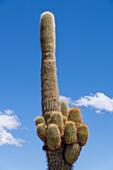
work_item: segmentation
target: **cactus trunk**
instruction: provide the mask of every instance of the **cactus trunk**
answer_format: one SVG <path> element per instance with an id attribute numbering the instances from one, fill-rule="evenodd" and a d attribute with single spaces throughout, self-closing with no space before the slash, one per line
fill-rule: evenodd
<path id="1" fill-rule="evenodd" d="M 42 104 L 42 109 L 43 115 L 49 112 L 50 114 L 55 110 L 60 111 L 59 96 L 57 80 L 56 69 L 55 52 L 55 28 L 54 15 L 49 12 L 45 12 L 47 13 L 43 13 L 41 17 L 40 30 L 40 37 L 42 54 L 42 58 L 41 73 L 41 86 Z"/>
<path id="2" fill-rule="evenodd" d="M 42 108 L 43 116 L 49 114 L 51 115 L 53 111 L 59 111 L 61 110 L 59 98 L 58 86 L 57 79 L 56 70 L 55 51 L 55 25 L 54 18 L 53 14 L 49 12 L 44 12 L 41 17 L 40 30 L 40 37 L 42 56 L 41 75 L 41 86 L 42 104 Z M 61 146 L 60 149 L 55 150 L 53 151 L 48 148 L 45 150 L 47 155 L 49 170 L 70 170 L 72 169 L 72 165 L 71 165 L 66 162 L 65 163 L 64 154 L 64 146 Z"/>
<path id="3" fill-rule="evenodd" d="M 49 170 L 72 170 L 72 165 L 68 164 L 64 159 L 64 147 L 62 144 L 61 148 L 55 151 L 50 151 L 52 150 L 47 151 L 48 164 Z"/>

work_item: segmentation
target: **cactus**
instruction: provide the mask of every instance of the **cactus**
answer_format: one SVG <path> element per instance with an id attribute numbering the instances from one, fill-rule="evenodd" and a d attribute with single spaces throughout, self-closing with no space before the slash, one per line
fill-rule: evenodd
<path id="1" fill-rule="evenodd" d="M 67 117 L 63 115 L 63 121 L 64 125 L 65 125 L 67 121 Z"/>
<path id="2" fill-rule="evenodd" d="M 77 160 L 81 150 L 81 146 L 77 143 L 75 143 L 71 145 L 67 145 L 65 152 L 65 158 L 66 162 L 69 162 L 67 163 L 72 164 Z"/>
<path id="3" fill-rule="evenodd" d="M 77 140 L 77 130 L 75 125 L 74 122 L 70 121 L 68 121 L 65 126 L 64 133 L 64 139 L 66 144 L 72 144 L 76 142 Z"/>
<path id="4" fill-rule="evenodd" d="M 50 123 L 53 123 L 57 125 L 61 133 L 62 133 L 63 127 L 63 118 L 60 112 L 56 111 L 54 111 L 51 116 L 50 121 Z"/>
<path id="5" fill-rule="evenodd" d="M 68 115 L 68 111 L 69 109 L 67 103 L 63 100 L 59 101 L 61 102 L 61 111 L 63 115 L 67 117 Z"/>
<path id="6" fill-rule="evenodd" d="M 35 120 L 35 123 L 37 127 L 37 134 L 39 137 L 44 143 L 43 150 L 47 151 L 46 152 L 48 163 L 48 169 L 51 170 L 72 170 L 72 164 L 77 160 L 81 150 L 82 146 L 86 144 L 88 137 L 88 129 L 86 125 L 82 124 L 82 119 L 80 111 L 80 109 L 75 107 L 70 109 L 65 101 L 60 101 L 59 98 L 59 93 L 57 79 L 56 71 L 55 48 L 55 26 L 54 15 L 50 12 L 45 12 L 41 15 L 40 28 L 40 38 L 42 55 L 41 70 L 41 91 L 42 101 L 41 99 L 42 107 L 42 116 L 38 116 Z"/>
<path id="7" fill-rule="evenodd" d="M 46 12 L 41 15 L 40 30 L 40 38 L 42 55 L 42 59 L 41 74 L 41 85 L 42 103 L 42 109 L 43 115 L 48 112 L 54 111 L 55 110 L 60 111 L 60 108 L 59 95 L 57 82 L 56 69 L 55 52 L 55 27 L 54 16 L 50 12 Z"/>
<path id="8" fill-rule="evenodd" d="M 71 108 L 69 111 L 68 120 L 72 121 L 76 123 L 82 123 L 82 119 L 80 109 L 75 107 Z"/>
<path id="9" fill-rule="evenodd" d="M 38 116 L 35 118 L 35 122 L 36 126 L 41 123 L 45 123 L 45 120 L 43 116 Z"/>
<path id="10" fill-rule="evenodd" d="M 49 149 L 51 150 L 55 150 L 60 148 L 61 144 L 61 137 L 60 132 L 58 126 L 54 124 L 50 124 L 48 127 L 47 134 L 47 144 Z"/>
<path id="11" fill-rule="evenodd" d="M 47 125 L 50 123 L 50 116 L 51 116 L 49 112 L 44 114 L 45 121 Z"/>
<path id="12" fill-rule="evenodd" d="M 88 131 L 88 126 L 86 124 L 83 124 L 79 125 L 79 126 L 77 130 L 78 131 L 77 134 L 79 140 L 78 140 L 80 145 L 82 146 L 86 144 L 88 139 L 88 134 L 89 136 Z"/>
<path id="13" fill-rule="evenodd" d="M 37 134 L 41 140 L 45 142 L 46 140 L 46 132 L 47 126 L 43 123 L 42 123 L 38 125 L 37 128 Z"/>

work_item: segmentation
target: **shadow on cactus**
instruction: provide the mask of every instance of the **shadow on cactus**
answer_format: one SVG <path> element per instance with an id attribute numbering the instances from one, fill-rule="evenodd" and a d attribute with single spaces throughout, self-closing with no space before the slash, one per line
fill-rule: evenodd
<path id="1" fill-rule="evenodd" d="M 69 108 L 66 102 L 62 100 L 60 102 L 59 98 L 59 94 L 57 80 L 56 70 L 55 49 L 55 26 L 54 15 L 50 12 L 45 12 L 41 15 L 40 28 L 40 38 L 42 55 L 41 72 L 41 85 L 42 107 L 42 116 L 38 116 L 35 120 L 35 123 L 37 127 L 37 134 L 42 141 L 44 142 L 44 147 L 42 148 L 46 151 L 48 162 L 48 166 L 49 170 L 72 170 L 72 164 L 78 159 L 82 146 L 86 144 L 88 139 L 88 126 L 84 124 L 82 124 L 82 118 L 81 113 L 79 108 L 74 107 L 69 110 Z"/>

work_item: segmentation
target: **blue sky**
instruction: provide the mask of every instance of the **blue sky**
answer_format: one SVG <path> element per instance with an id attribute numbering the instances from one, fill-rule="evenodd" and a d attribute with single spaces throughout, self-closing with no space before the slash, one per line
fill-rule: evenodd
<path id="1" fill-rule="evenodd" d="M 80 170 L 113 170 L 113 153 L 112 149 L 113 137 L 112 133 L 113 129 L 113 62 L 113 0 L 79 0 L 62 1 L 42 0 L 0 0 L 0 99 L 0 139 L 0 170 L 43 170 L 47 169 L 46 156 L 42 150 L 43 142 L 39 140 L 36 134 L 36 129 L 34 120 L 37 115 L 41 115 L 41 84 L 40 80 L 41 58 L 39 35 L 39 25 L 41 12 L 48 11 L 54 12 L 56 24 L 56 57 L 58 81 L 60 95 L 67 100 L 70 106 L 80 106 L 84 123 L 88 124 L 89 130 L 89 139 L 87 145 L 83 148 L 78 160 L 74 165 L 73 169 Z"/>

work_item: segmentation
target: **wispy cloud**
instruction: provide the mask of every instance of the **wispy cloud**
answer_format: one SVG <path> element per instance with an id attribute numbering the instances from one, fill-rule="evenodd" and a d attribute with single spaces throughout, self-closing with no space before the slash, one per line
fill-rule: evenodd
<path id="1" fill-rule="evenodd" d="M 59 99 L 62 100 L 66 101 L 69 105 L 72 105 L 72 99 L 70 97 L 62 96 L 60 95 Z"/>
<path id="2" fill-rule="evenodd" d="M 113 112 L 113 98 L 111 98 L 107 96 L 103 93 L 101 93 L 97 92 L 95 95 L 91 94 L 88 96 L 84 96 L 79 99 L 74 101 L 74 99 L 73 101 L 70 97 L 60 96 L 61 101 L 62 100 L 65 100 L 69 105 L 74 106 L 78 106 L 78 107 L 80 106 L 89 107 L 89 106 L 97 110 L 95 111 L 98 113 L 100 113 L 102 111 Z"/>
<path id="3" fill-rule="evenodd" d="M 22 144 L 21 143 L 25 141 L 23 140 L 18 138 L 14 138 L 14 137 L 11 133 L 10 131 L 14 129 L 18 129 L 21 125 L 21 123 L 20 123 L 18 118 L 15 114 L 14 111 L 7 109 L 9 110 L 0 111 L 0 146 L 4 145 L 5 144 L 20 146 L 22 146 Z"/>

